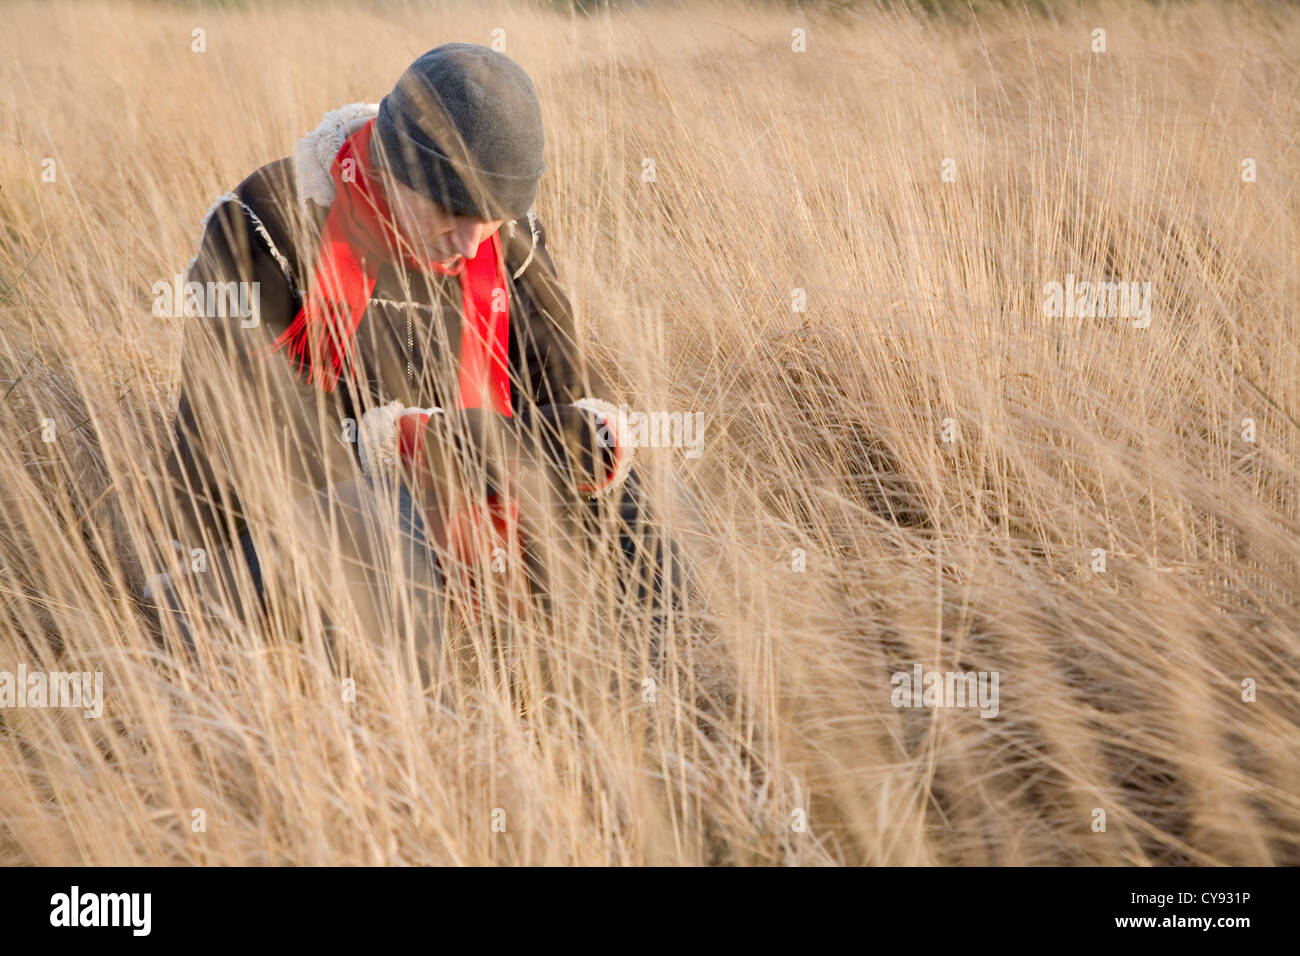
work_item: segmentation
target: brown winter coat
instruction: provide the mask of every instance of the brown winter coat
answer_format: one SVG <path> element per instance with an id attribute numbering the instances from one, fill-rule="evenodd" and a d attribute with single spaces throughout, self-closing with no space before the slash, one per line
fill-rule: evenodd
<path id="1" fill-rule="evenodd" d="M 300 142 L 294 156 L 262 167 L 216 204 L 206 218 L 199 251 L 186 275 L 189 282 L 257 282 L 260 302 L 258 321 L 208 315 L 183 319 L 182 389 L 167 477 L 187 520 L 176 532 L 184 547 L 231 546 L 255 518 L 244 506 L 239 489 L 252 481 L 268 481 L 277 493 L 297 500 L 333 482 L 358 477 L 356 427 L 366 410 L 397 400 L 408 406 L 453 407 L 461 320 L 460 286 L 456 277 L 430 276 L 393 266 L 383 268 L 351 350 L 359 369 L 357 391 L 343 383 L 332 396 L 299 379 L 283 351 L 263 360 L 258 354 L 295 318 L 313 268 L 319 236 L 333 194 L 328 167 L 346 135 L 375 113 L 373 106 L 355 104 L 327 115 L 320 127 Z M 541 223 L 532 215 L 503 225 L 501 233 L 510 288 L 510 370 L 513 410 L 518 421 L 539 405 L 559 405 L 606 393 L 575 347 L 572 309 L 558 282 Z"/>

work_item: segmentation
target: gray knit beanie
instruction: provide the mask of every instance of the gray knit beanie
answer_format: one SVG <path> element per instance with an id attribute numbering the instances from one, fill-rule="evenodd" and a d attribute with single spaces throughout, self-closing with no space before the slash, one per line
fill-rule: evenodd
<path id="1" fill-rule="evenodd" d="M 375 133 L 381 162 L 400 183 L 426 196 L 451 212 L 488 219 L 518 219 L 531 208 L 544 167 L 544 138 L 539 101 L 530 78 L 514 60 L 485 46 L 449 42 L 422 55 L 407 69 L 392 92 L 380 102 Z"/>

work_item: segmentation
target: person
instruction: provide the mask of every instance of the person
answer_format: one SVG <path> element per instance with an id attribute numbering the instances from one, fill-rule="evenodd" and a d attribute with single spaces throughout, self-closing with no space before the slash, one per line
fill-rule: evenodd
<path id="1" fill-rule="evenodd" d="M 651 538 L 645 496 L 603 381 L 578 347 L 571 304 L 560 286 L 534 201 L 545 163 L 541 108 L 532 82 L 517 62 L 485 46 L 449 42 L 418 57 L 378 105 L 355 103 L 330 112 L 288 157 L 259 168 L 205 216 L 199 251 L 187 270 L 181 391 L 166 476 L 175 530 L 169 547 L 182 554 L 211 554 L 228 591 L 243 573 L 265 611 L 272 511 L 288 503 L 300 545 L 347 554 L 368 591 L 376 628 L 383 623 L 373 595 L 386 589 L 380 553 L 394 550 L 376 538 L 382 511 L 394 512 L 409 561 L 398 573 L 446 587 L 449 562 L 473 563 L 475 546 L 496 558 L 526 556 L 531 591 L 547 590 L 536 550 L 556 537 L 543 531 L 528 542 L 525 526 L 558 497 L 561 512 L 575 502 L 588 532 L 593 520 L 617 520 L 619 547 L 640 580 L 627 580 L 628 594 L 638 599 L 666 592 L 665 543 Z M 174 562 L 149 587 L 173 610 L 179 566 Z M 249 316 L 222 308 L 237 292 L 254 305 Z M 293 562 L 277 556 L 277 571 Z"/>

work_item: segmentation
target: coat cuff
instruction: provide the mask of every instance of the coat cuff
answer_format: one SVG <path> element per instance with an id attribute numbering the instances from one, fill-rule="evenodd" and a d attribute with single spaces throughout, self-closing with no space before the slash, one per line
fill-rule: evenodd
<path id="1" fill-rule="evenodd" d="M 623 484 L 631 470 L 633 462 L 633 450 L 618 432 L 619 417 L 618 408 L 609 402 L 591 397 L 583 397 L 571 405 L 593 415 L 597 419 L 601 446 L 609 451 L 607 470 L 604 476 L 591 483 L 580 484 L 577 490 L 593 499 L 607 495 Z"/>
<path id="2" fill-rule="evenodd" d="M 407 407 L 401 402 L 396 400 L 386 405 L 373 408 L 364 413 L 359 424 L 357 437 L 359 457 L 363 474 L 372 479 L 378 475 L 392 474 L 397 468 L 400 457 L 400 420 L 404 415 L 421 413 L 431 416 L 443 412 L 440 408 Z"/>

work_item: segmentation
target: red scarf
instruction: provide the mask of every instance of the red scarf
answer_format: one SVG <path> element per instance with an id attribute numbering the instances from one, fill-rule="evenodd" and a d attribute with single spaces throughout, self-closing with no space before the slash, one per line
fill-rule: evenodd
<path id="1" fill-rule="evenodd" d="M 269 348 L 271 353 L 287 346 L 300 374 L 306 367 L 309 381 L 332 393 L 346 363 L 351 368 L 349 349 L 375 287 L 380 266 L 401 257 L 426 274 L 457 275 L 461 282 L 463 316 L 460 350 L 459 405 L 463 408 L 491 407 L 505 417 L 511 417 L 511 392 L 507 368 L 509 340 L 509 295 L 500 236 L 495 232 L 480 244 L 474 256 L 451 269 L 413 255 L 411 244 L 399 234 L 372 163 L 370 146 L 375 124 L 373 118 L 344 142 L 330 169 L 336 193 L 324 225 L 312 282 L 297 317 Z"/>

